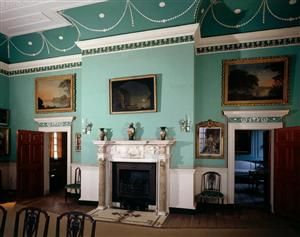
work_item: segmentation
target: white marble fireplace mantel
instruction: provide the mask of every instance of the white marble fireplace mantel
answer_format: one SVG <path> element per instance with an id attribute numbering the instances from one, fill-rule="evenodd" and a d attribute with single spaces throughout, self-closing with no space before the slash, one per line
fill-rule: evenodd
<path id="1" fill-rule="evenodd" d="M 93 142 L 97 147 L 97 156 L 99 163 L 99 198 L 98 209 L 104 209 L 112 205 L 112 199 L 111 195 L 112 189 L 112 162 L 124 162 L 157 163 L 156 168 L 157 172 L 156 179 L 156 188 L 157 192 L 156 199 L 156 212 L 160 215 L 166 215 L 169 211 L 169 161 L 171 158 L 171 148 L 174 143 L 175 145 L 175 140 L 126 140 L 100 141 L 98 140 Z"/>

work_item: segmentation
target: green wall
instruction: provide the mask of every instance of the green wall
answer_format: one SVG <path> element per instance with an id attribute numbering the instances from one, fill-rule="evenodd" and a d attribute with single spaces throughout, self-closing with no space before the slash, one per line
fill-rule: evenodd
<path id="1" fill-rule="evenodd" d="M 9 81 L 7 77 L 1 74 L 0 75 L 0 108 L 8 109 L 9 107 Z M 0 161 L 2 161 L 7 160 L 7 156 L 0 156 Z"/>
<path id="2" fill-rule="evenodd" d="M 34 118 L 41 117 L 52 117 L 75 116 L 76 118 L 73 124 L 73 132 L 80 132 L 80 116 L 81 100 L 80 95 L 81 73 L 81 69 L 76 69 L 72 70 L 65 70 L 52 72 L 31 74 L 22 75 L 10 77 L 9 82 L 9 106 L 11 114 L 10 122 L 11 132 L 11 148 L 10 161 L 16 161 L 16 134 L 17 130 L 38 130 L 38 124 L 34 120 Z M 69 74 L 73 74 L 76 73 L 76 112 L 66 113 L 58 113 L 36 114 L 35 111 L 35 78 L 40 77 L 56 75 Z M 80 153 L 74 152 L 74 146 L 72 146 L 73 154 L 73 161 L 77 162 L 80 161 Z M 71 136 L 74 138 L 74 135 Z"/>
<path id="3" fill-rule="evenodd" d="M 192 119 L 194 104 L 194 96 L 193 92 L 194 84 L 194 47 L 192 43 L 181 45 L 146 49 L 86 57 L 83 58 L 82 67 L 82 108 L 81 110 L 82 118 L 86 118 L 94 123 L 92 134 L 83 136 L 82 143 L 83 141 L 82 161 L 85 163 L 94 164 L 97 162 L 96 157 L 96 148 L 92 141 L 97 139 L 100 127 L 108 128 L 112 130 L 112 140 L 128 140 L 127 133 L 127 127 L 131 121 L 137 126 L 137 139 L 159 139 L 159 126 L 167 126 L 169 137 L 176 138 L 176 145 L 173 151 L 173 157 L 171 163 L 171 167 L 178 167 L 189 168 L 193 167 L 194 158 L 192 154 L 194 153 L 194 132 L 184 133 L 180 131 L 179 120 L 183 118 L 187 113 Z M 158 76 L 157 81 L 157 103 L 158 111 L 151 113 L 139 113 L 112 115 L 109 112 L 109 79 L 129 76 L 144 75 L 147 74 L 155 74 Z"/>
<path id="4" fill-rule="evenodd" d="M 9 108 L 11 112 L 11 122 L 12 146 L 10 160 L 16 161 L 16 133 L 17 129 L 37 130 L 37 125 L 33 119 L 39 117 L 76 116 L 74 123 L 72 138 L 74 138 L 74 132 L 81 132 L 81 119 L 87 119 L 93 123 L 92 134 L 82 136 L 82 152 L 75 152 L 73 147 L 73 162 L 85 164 L 97 164 L 96 147 L 92 141 L 98 139 L 100 126 L 112 131 L 112 140 L 127 140 L 127 127 L 131 121 L 137 126 L 137 139 L 159 139 L 159 126 L 168 126 L 168 138 L 176 138 L 176 144 L 173 150 L 173 157 L 171 163 L 171 168 L 191 168 L 195 166 L 204 166 L 227 167 L 227 137 L 225 125 L 224 144 L 224 159 L 195 159 L 194 145 L 195 135 L 194 131 L 196 123 L 210 119 L 220 122 L 227 123 L 222 113 L 223 110 L 279 109 L 290 109 L 290 113 L 285 119 L 286 126 L 299 126 L 300 108 L 299 80 L 300 76 L 300 46 L 293 46 L 278 48 L 261 49 L 211 54 L 198 56 L 194 56 L 194 45 L 190 43 L 181 45 L 151 48 L 106 54 L 87 56 L 83 57 L 81 69 L 65 70 L 60 71 L 12 76 L 8 81 L 6 76 L 0 75 L 0 106 Z M 276 56 L 285 55 L 290 56 L 289 105 L 277 106 L 236 107 L 222 106 L 222 60 L 230 59 Z M 130 76 L 144 75 L 147 74 L 157 74 L 157 112 L 145 113 L 137 113 L 113 115 L 109 114 L 109 79 Z M 36 114 L 34 107 L 34 82 L 36 77 L 65 74 L 76 73 L 76 112 L 68 113 L 58 113 Z M 180 132 L 179 122 L 187 114 L 192 120 L 193 127 L 190 133 Z"/>
<path id="5" fill-rule="evenodd" d="M 9 107 L 9 88 L 9 81 L 7 77 L 7 76 L 0 74 L 0 108 L 3 108 L 8 109 Z"/>
<path id="6" fill-rule="evenodd" d="M 226 122 L 225 118 L 222 114 L 222 110 L 247 110 L 260 109 L 264 110 L 269 109 L 290 109 L 290 113 L 285 119 L 285 126 L 300 126 L 300 95 L 299 91 L 300 85 L 300 46 L 289 46 L 291 47 L 271 48 L 261 49 L 209 54 L 200 56 L 196 56 L 195 65 L 195 122 L 205 121 L 209 119 L 225 123 Z M 289 105 L 265 106 L 222 106 L 222 60 L 260 57 L 281 56 L 285 55 L 290 57 L 289 64 L 289 69 L 290 73 L 289 78 Z M 225 159 L 199 159 L 195 161 L 195 166 L 218 166 L 227 167 L 226 152 L 225 150 Z M 225 132 L 225 147 L 227 146 Z"/>

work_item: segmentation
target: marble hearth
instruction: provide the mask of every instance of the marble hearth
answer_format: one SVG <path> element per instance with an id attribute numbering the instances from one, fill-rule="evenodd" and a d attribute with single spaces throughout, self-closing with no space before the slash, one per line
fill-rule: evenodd
<path id="1" fill-rule="evenodd" d="M 158 215 L 167 215 L 169 212 L 169 199 L 170 201 L 169 192 L 169 162 L 171 158 L 171 148 L 175 141 L 176 140 L 148 140 L 126 141 L 117 140 L 113 141 L 94 141 L 94 143 L 97 147 L 97 155 L 99 163 L 99 196 L 98 209 L 105 209 L 112 206 L 112 162 L 124 162 L 147 163 L 156 163 L 156 211 Z"/>

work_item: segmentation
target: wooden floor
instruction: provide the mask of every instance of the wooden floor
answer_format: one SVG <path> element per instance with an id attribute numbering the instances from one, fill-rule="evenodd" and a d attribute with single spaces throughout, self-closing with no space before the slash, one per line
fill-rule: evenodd
<path id="1" fill-rule="evenodd" d="M 178 213 L 178 210 L 171 211 L 162 228 L 276 228 L 287 228 L 292 226 L 299 229 L 296 224 L 285 219 L 272 214 L 262 208 L 254 206 L 234 206 L 224 205 L 223 207 L 213 206 L 203 208 L 203 207 L 193 212 L 187 213 Z M 76 200 L 69 198 L 67 202 L 65 202 L 63 193 L 54 194 L 39 198 L 20 201 L 16 202 L 21 205 L 38 207 L 42 209 L 56 214 L 60 214 L 66 211 L 76 210 L 79 211 L 88 212 L 96 208 L 96 205 L 80 205 Z"/>

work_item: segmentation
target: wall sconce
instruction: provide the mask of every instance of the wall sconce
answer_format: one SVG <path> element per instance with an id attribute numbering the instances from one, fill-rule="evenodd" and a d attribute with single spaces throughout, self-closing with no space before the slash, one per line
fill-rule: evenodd
<path id="1" fill-rule="evenodd" d="M 185 119 L 181 119 L 179 122 L 181 131 L 184 132 L 190 132 L 191 130 L 191 119 L 190 121 L 189 116 L 186 116 Z"/>
<path id="2" fill-rule="evenodd" d="M 82 122 L 82 134 L 90 134 L 92 130 L 92 126 L 93 126 L 92 122 L 90 122 L 86 119 L 83 119 Z"/>

